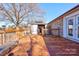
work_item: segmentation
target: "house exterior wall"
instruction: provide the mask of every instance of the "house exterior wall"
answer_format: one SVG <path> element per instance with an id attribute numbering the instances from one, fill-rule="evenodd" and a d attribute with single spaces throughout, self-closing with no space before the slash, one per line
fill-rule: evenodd
<path id="1" fill-rule="evenodd" d="M 56 35 L 58 34 L 58 30 L 57 32 L 58 28 L 56 27 L 59 27 L 60 31 L 59 29 L 60 34 L 59 35 L 63 37 L 74 41 L 79 42 L 79 36 L 78 38 L 79 32 L 79 28 L 78 30 L 79 26 L 79 23 L 78 25 L 79 19 L 78 20 L 79 14 L 79 5 L 77 5 L 77 6 L 68 11 L 62 15 L 58 17 L 52 21 L 48 23 L 47 28 L 50 30 L 51 34 Z M 68 25 L 69 27 L 69 23 L 68 23 L 70 19 L 73 20 L 73 25 L 72 30 L 73 28 L 72 33 L 74 35 L 70 36 L 68 30 L 69 32 L 68 28 L 69 29 Z"/>
<path id="2" fill-rule="evenodd" d="M 60 18 L 54 20 L 56 21 L 52 21 L 52 22 L 48 24 L 47 28 L 48 28 L 52 35 L 63 36 L 63 18 L 62 17 Z"/>
<path id="3" fill-rule="evenodd" d="M 31 28 L 31 34 L 38 34 L 37 29 L 38 31 L 38 25 L 32 25 Z"/>
<path id="4" fill-rule="evenodd" d="M 68 15 L 63 18 L 63 27 L 64 25 L 63 30 L 63 37 L 67 38 L 74 41 L 79 42 L 79 38 L 77 38 L 77 16 L 79 16 L 79 11 L 77 11 L 73 13 Z M 68 34 L 68 21 L 69 19 L 73 19 L 73 24 L 74 22 L 73 27 L 73 36 L 71 38 Z"/>

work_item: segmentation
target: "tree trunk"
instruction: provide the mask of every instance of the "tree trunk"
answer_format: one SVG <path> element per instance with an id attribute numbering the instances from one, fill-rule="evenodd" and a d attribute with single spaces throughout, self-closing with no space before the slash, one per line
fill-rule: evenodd
<path id="1" fill-rule="evenodd" d="M 19 44 L 19 38 L 20 40 L 19 33 L 19 29 L 21 29 L 17 26 L 15 30 L 16 32 L 17 43 Z"/>

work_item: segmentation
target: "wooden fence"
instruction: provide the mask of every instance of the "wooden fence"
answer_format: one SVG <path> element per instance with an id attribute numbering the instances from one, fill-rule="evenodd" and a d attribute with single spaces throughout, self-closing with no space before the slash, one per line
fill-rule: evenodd
<path id="1" fill-rule="evenodd" d="M 0 33 L 0 45 L 2 45 L 9 42 L 18 40 L 17 35 L 16 37 L 16 32 L 5 33 L 4 31 L 4 33 Z"/>

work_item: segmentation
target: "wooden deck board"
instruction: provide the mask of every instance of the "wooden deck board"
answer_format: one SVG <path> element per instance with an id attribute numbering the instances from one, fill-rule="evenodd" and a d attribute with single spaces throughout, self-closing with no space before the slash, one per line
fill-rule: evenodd
<path id="1" fill-rule="evenodd" d="M 46 45 L 48 49 L 51 56 L 72 56 L 79 55 L 79 44 L 75 42 L 65 39 L 61 37 L 49 36 L 44 37 L 45 39 Z"/>

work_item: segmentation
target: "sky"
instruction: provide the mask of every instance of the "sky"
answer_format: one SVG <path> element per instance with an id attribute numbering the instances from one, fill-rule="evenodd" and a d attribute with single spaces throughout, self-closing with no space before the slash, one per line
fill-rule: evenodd
<path id="1" fill-rule="evenodd" d="M 78 4 L 70 3 L 40 3 L 39 6 L 44 12 L 45 10 L 44 18 L 46 22 L 47 23 L 51 21 L 64 13 L 72 8 Z M 5 24 L 4 22 L 0 22 L 0 27 Z M 7 24 L 7 23 L 6 22 L 6 24 Z"/>
<path id="2" fill-rule="evenodd" d="M 73 3 L 42 3 L 38 5 L 41 6 L 39 7 L 45 11 L 44 17 L 45 15 L 45 20 L 47 23 L 51 21 L 61 15 L 69 10 L 79 4 Z"/>

